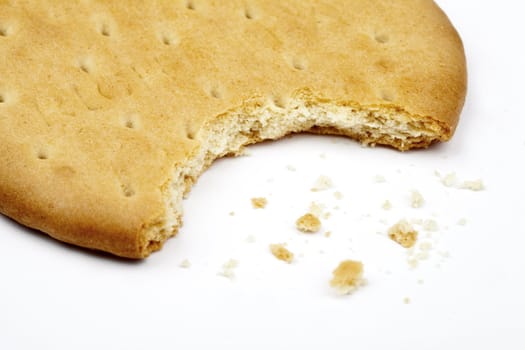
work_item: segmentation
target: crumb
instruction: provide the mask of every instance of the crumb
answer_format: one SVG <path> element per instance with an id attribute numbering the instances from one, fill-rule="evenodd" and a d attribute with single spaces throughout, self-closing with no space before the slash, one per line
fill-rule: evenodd
<path id="1" fill-rule="evenodd" d="M 414 190 L 411 194 L 411 206 L 414 208 L 418 208 L 422 207 L 423 203 L 424 203 L 424 199 L 420 192 Z"/>
<path id="2" fill-rule="evenodd" d="M 231 259 L 227 261 L 227 262 L 223 264 L 222 269 L 218 274 L 219 275 L 225 277 L 229 279 L 233 279 L 235 277 L 234 270 L 238 265 L 238 261 L 234 259 Z"/>
<path id="3" fill-rule="evenodd" d="M 319 250 L 319 254 L 323 255 L 324 253 L 325 255 L 325 251 L 321 249 Z"/>
<path id="4" fill-rule="evenodd" d="M 268 201 L 267 200 L 265 197 L 256 197 L 258 198 L 253 198 L 251 199 L 252 205 L 253 208 L 257 209 L 261 209 L 266 207 Z"/>
<path id="5" fill-rule="evenodd" d="M 383 204 L 382 203 L 382 208 L 385 210 L 390 210 L 392 207 L 391 202 L 389 200 L 385 200 Z"/>
<path id="6" fill-rule="evenodd" d="M 439 227 L 438 223 L 435 220 L 431 219 L 427 219 L 425 220 L 424 220 L 422 225 L 424 230 L 435 232 L 433 231 L 438 231 Z"/>
<path id="7" fill-rule="evenodd" d="M 417 283 L 421 285 L 424 284 L 424 280 L 420 278 L 420 279 L 417 280 Z"/>
<path id="8" fill-rule="evenodd" d="M 441 178 L 441 183 L 447 187 L 451 187 L 455 186 L 457 182 L 457 178 L 455 173 L 450 173 Z"/>
<path id="9" fill-rule="evenodd" d="M 284 245 L 285 244 L 271 244 L 270 246 L 270 250 L 273 255 L 278 259 L 283 261 L 287 263 L 291 263 L 293 260 L 294 254 L 287 249 Z"/>
<path id="10" fill-rule="evenodd" d="M 422 225 L 423 224 L 423 220 L 422 219 L 414 218 L 410 220 L 410 223 L 418 225 Z"/>
<path id="11" fill-rule="evenodd" d="M 328 189 L 332 187 L 333 186 L 332 181 L 329 177 L 321 175 L 316 181 L 311 189 L 311 191 L 315 192 L 319 191 L 323 191 Z"/>
<path id="12" fill-rule="evenodd" d="M 191 267 L 191 263 L 188 259 L 184 259 L 184 261 L 183 259 L 179 265 L 179 267 L 184 268 L 186 269 Z"/>
<path id="13" fill-rule="evenodd" d="M 308 213 L 297 219 L 296 224 L 297 229 L 302 232 L 307 233 L 313 233 L 318 232 L 321 226 L 321 223 L 317 216 L 314 215 L 310 213 Z"/>
<path id="14" fill-rule="evenodd" d="M 416 242 L 418 233 L 407 221 L 403 219 L 391 227 L 388 232 L 389 237 L 393 240 L 398 243 L 405 248 L 409 248 L 413 246 Z"/>
<path id="15" fill-rule="evenodd" d="M 386 180 L 384 176 L 380 175 L 375 175 L 373 179 L 375 183 L 382 183 L 386 182 Z"/>
<path id="16" fill-rule="evenodd" d="M 324 153 L 320 153 L 319 156 L 321 159 L 326 159 L 326 154 Z"/>
<path id="17" fill-rule="evenodd" d="M 337 192 L 334 192 L 333 196 L 334 194 L 334 196 L 337 200 L 341 200 L 343 198 L 343 194 L 339 191 L 335 191 Z"/>
<path id="18" fill-rule="evenodd" d="M 340 206 L 338 205 L 337 205 L 332 208 L 335 210 L 340 210 Z"/>
<path id="19" fill-rule="evenodd" d="M 430 251 L 432 248 L 432 243 L 428 241 L 423 241 L 425 242 L 421 242 L 418 247 L 421 251 Z"/>
<path id="20" fill-rule="evenodd" d="M 310 213 L 318 217 L 322 216 L 325 208 L 325 205 L 317 202 L 311 202 L 309 209 L 309 213 Z"/>
<path id="21" fill-rule="evenodd" d="M 407 262 L 409 266 L 413 269 L 417 268 L 417 267 L 419 263 L 417 259 L 411 257 L 407 259 Z"/>
<path id="22" fill-rule="evenodd" d="M 326 231 L 324 234 L 325 237 L 327 238 L 331 237 L 331 233 L 332 235 L 331 231 Z"/>
<path id="23" fill-rule="evenodd" d="M 419 261 L 426 260 L 429 258 L 429 253 L 426 251 L 420 251 L 422 252 L 418 252 L 415 256 L 415 259 Z"/>
<path id="24" fill-rule="evenodd" d="M 238 152 L 236 155 L 239 156 L 248 156 L 248 157 L 252 156 L 252 151 L 245 147 L 242 147 Z"/>
<path id="25" fill-rule="evenodd" d="M 245 240 L 246 243 L 252 243 L 256 242 L 256 237 L 253 235 L 248 235 Z"/>
<path id="26" fill-rule="evenodd" d="M 328 220 L 331 216 L 331 213 L 329 212 L 325 212 L 322 216 L 322 217 L 324 220 Z"/>
<path id="27" fill-rule="evenodd" d="M 445 258 L 449 258 L 450 257 L 450 253 L 447 251 L 439 251 L 438 253 L 441 257 Z"/>
<path id="28" fill-rule="evenodd" d="M 462 226 L 466 225 L 467 221 L 467 219 L 466 218 L 462 218 L 458 220 L 457 224 Z"/>
<path id="29" fill-rule="evenodd" d="M 403 297 L 403 303 L 405 304 L 409 304 L 411 303 L 411 299 L 409 297 L 405 297 L 404 299 Z"/>
<path id="30" fill-rule="evenodd" d="M 236 212 L 233 211 L 229 212 L 230 217 L 231 216 L 234 216 L 236 214 L 234 213 Z"/>
<path id="31" fill-rule="evenodd" d="M 480 191 L 484 189 L 484 185 L 482 180 L 480 179 L 472 181 L 464 181 L 461 186 L 462 189 L 467 189 L 473 191 Z"/>
<path id="32" fill-rule="evenodd" d="M 330 285 L 334 288 L 341 294 L 350 294 L 358 288 L 366 283 L 362 276 L 363 274 L 363 265 L 360 261 L 346 260 L 341 262 L 338 266 L 333 272 L 333 277 L 331 281 L 330 280 Z"/>
<path id="33" fill-rule="evenodd" d="M 286 168 L 286 169 L 290 171 L 295 172 L 296 170 L 295 166 L 291 165 L 287 165 Z"/>

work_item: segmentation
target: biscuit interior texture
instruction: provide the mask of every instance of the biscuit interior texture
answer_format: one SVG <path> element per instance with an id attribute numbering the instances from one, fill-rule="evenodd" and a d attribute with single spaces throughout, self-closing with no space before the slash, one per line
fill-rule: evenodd
<path id="1" fill-rule="evenodd" d="M 156 1 L 4 1 L 0 3 L 0 212 L 23 224 L 42 231 L 62 241 L 131 258 L 145 258 L 177 232 L 182 222 L 181 201 L 199 175 L 218 157 L 239 154 L 245 145 L 298 132 L 346 135 L 368 145 L 388 145 L 401 150 L 426 147 L 435 142 L 448 140 L 454 133 L 466 91 L 466 67 L 462 41 L 446 16 L 432 0 L 342 0 L 306 1 L 302 0 Z"/>

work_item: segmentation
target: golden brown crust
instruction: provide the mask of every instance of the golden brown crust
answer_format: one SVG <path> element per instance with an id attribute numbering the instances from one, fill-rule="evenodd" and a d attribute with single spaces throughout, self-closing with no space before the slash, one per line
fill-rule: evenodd
<path id="1" fill-rule="evenodd" d="M 166 194 L 172 181 L 173 169 L 185 164 L 198 152 L 204 128 L 231 112 L 270 101 L 280 108 L 292 97 L 308 105 L 326 104 L 401 113 L 398 120 L 431 130 L 427 136 L 416 135 L 408 141 L 386 135 L 370 137 L 366 134 L 325 125 L 312 125 L 304 130 L 347 134 L 367 143 L 383 143 L 402 149 L 428 146 L 431 142 L 448 140 L 455 130 L 466 91 L 465 59 L 460 38 L 442 11 L 431 0 L 277 1 L 194 1 L 188 8 L 188 1 L 86 1 L 82 2 L 54 1 L 0 2 L 0 165 L 0 211 L 26 225 L 43 231 L 60 240 L 133 258 L 146 257 L 180 226 L 180 213 L 176 213 L 171 231 L 166 233 Z M 253 134 L 245 143 L 255 142 L 263 137 Z M 195 178 L 187 177 L 183 184 L 189 187 Z"/>

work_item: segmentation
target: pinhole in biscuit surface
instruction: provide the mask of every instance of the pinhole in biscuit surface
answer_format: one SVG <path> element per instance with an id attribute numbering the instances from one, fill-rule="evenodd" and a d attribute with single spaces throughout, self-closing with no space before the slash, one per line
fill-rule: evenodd
<path id="1" fill-rule="evenodd" d="M 186 8 L 190 10 L 196 10 L 195 4 L 194 1 L 190 0 L 187 0 L 186 3 Z"/>
<path id="2" fill-rule="evenodd" d="M 125 128 L 132 129 L 138 129 L 139 127 L 139 116 L 138 116 L 135 114 L 129 114 L 131 115 L 127 115 L 122 118 L 122 124 Z"/>
<path id="3" fill-rule="evenodd" d="M 47 160 L 49 157 L 48 152 L 45 150 L 41 150 L 37 152 L 37 158 L 40 160 Z"/>
<path id="4" fill-rule="evenodd" d="M 172 46 L 177 44 L 178 43 L 178 39 L 176 35 L 173 33 L 168 32 L 164 32 L 160 35 L 161 41 L 162 43 L 167 46 Z"/>
<path id="5" fill-rule="evenodd" d="M 374 38 L 376 41 L 377 42 L 381 44 L 385 44 L 386 43 L 390 40 L 388 35 L 384 33 L 377 33 Z"/>
<path id="6" fill-rule="evenodd" d="M 108 25 L 106 24 L 102 24 L 101 29 L 100 27 L 100 32 L 103 36 L 107 36 L 107 37 L 111 36 L 111 33 Z"/>
<path id="7" fill-rule="evenodd" d="M 94 63 L 92 58 L 90 57 L 83 57 L 79 59 L 78 60 L 77 65 L 83 72 L 88 73 L 88 74 L 92 72 L 94 68 Z"/>
<path id="8" fill-rule="evenodd" d="M 271 99 L 272 103 L 278 108 L 285 109 L 287 106 L 288 102 L 286 98 L 284 96 L 280 95 L 275 95 L 271 97 Z"/>
<path id="9" fill-rule="evenodd" d="M 7 37 L 8 35 L 8 28 L 5 26 L 1 24 L 0 25 L 0 37 Z"/>
<path id="10" fill-rule="evenodd" d="M 121 187 L 123 195 L 128 198 L 131 197 L 132 197 L 136 194 L 134 189 L 129 185 L 125 184 L 122 184 Z"/>
<path id="11" fill-rule="evenodd" d="M 219 88 L 215 87 L 211 88 L 209 93 L 211 97 L 218 99 L 220 99 L 222 98 L 222 94 Z"/>
<path id="12" fill-rule="evenodd" d="M 197 132 L 197 129 L 192 125 L 188 123 L 186 126 L 185 130 L 186 138 L 190 140 L 195 140 Z"/>
<path id="13" fill-rule="evenodd" d="M 305 58 L 301 57 L 297 57 L 293 59 L 292 64 L 293 68 L 300 71 L 306 70 L 307 66 L 307 63 Z"/>
<path id="14" fill-rule="evenodd" d="M 385 101 L 390 102 L 394 101 L 395 97 L 393 92 L 389 90 L 382 90 L 380 93 L 380 98 Z"/>
<path id="15" fill-rule="evenodd" d="M 135 127 L 135 125 L 133 121 L 131 120 L 129 120 L 125 122 L 125 126 L 130 129 L 134 129 Z"/>
<path id="16" fill-rule="evenodd" d="M 253 20 L 257 18 L 258 16 L 258 15 L 254 8 L 249 6 L 246 6 L 244 10 L 244 14 L 245 18 L 249 20 Z"/>

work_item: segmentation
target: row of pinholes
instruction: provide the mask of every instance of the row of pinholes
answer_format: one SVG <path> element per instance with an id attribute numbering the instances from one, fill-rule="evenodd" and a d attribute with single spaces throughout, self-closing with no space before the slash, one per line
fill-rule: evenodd
<path id="1" fill-rule="evenodd" d="M 136 193 L 134 189 L 131 185 L 119 182 L 121 191 L 123 196 L 128 198 L 133 197 Z M 41 148 L 37 151 L 36 156 L 36 158 L 40 161 L 44 161 L 49 159 L 49 153 L 46 149 L 42 148 Z"/>
<path id="2" fill-rule="evenodd" d="M 128 183 L 118 182 L 119 185 L 120 183 L 120 189 L 122 193 L 123 196 L 128 198 L 133 197 L 136 193 L 135 189 L 129 184 Z M 36 153 L 36 158 L 40 161 L 45 161 L 49 159 L 49 154 L 48 150 L 44 148 L 40 148 Z"/>
<path id="3" fill-rule="evenodd" d="M 287 104 L 287 99 L 281 96 L 274 95 L 270 99 L 277 108 L 286 108 Z M 292 59 L 292 67 L 300 71 L 306 69 L 306 60 L 299 58 Z M 169 46 L 176 42 L 175 36 L 168 34 L 162 34 L 161 39 L 162 43 Z M 126 197 L 131 197 L 135 195 L 134 189 L 129 185 L 121 184 L 122 193 Z M 93 65 L 89 60 L 80 61 L 79 68 L 86 73 L 91 72 Z M 124 122 L 124 126 L 129 129 L 136 129 L 138 121 L 134 118 L 125 118 Z M 99 28 L 100 34 L 107 37 L 111 36 L 111 31 L 109 26 L 103 23 Z M 386 34 L 377 34 L 374 39 L 381 44 L 387 43 L 390 40 Z M 210 96 L 218 99 L 222 98 L 222 94 L 219 88 L 213 88 L 208 91 Z M 48 152 L 44 150 L 39 150 L 36 157 L 40 160 L 47 160 L 49 157 Z M 246 7 L 244 14 L 247 19 L 255 19 L 255 15 L 253 11 Z M 10 34 L 8 28 L 4 26 L 0 26 L 0 37 L 6 37 Z M 393 98 L 390 93 L 386 91 L 382 91 L 381 96 L 384 100 L 391 101 Z M 196 10 L 195 2 L 191 1 L 187 1 L 186 7 L 190 10 Z M 6 103 L 4 95 L 0 92 L 0 104 Z M 187 136 L 190 139 L 194 139 L 194 133 L 188 131 Z"/>
<path id="4" fill-rule="evenodd" d="M 127 198 L 133 197 L 136 193 L 134 188 L 130 184 L 121 182 L 117 182 L 117 186 L 120 185 L 120 189 L 123 196 Z M 48 150 L 44 148 L 40 148 L 36 153 L 36 158 L 40 161 L 44 161 L 49 159 L 49 154 Z"/>
<path id="5" fill-rule="evenodd" d="M 173 45 L 177 41 L 175 35 L 168 33 L 163 33 L 161 36 L 162 43 L 168 46 Z M 101 35 L 108 37 L 110 37 L 112 34 L 110 26 L 106 23 L 102 22 L 99 26 L 98 30 Z M 379 33 L 374 36 L 375 41 L 381 44 L 386 44 L 389 40 L 389 36 L 384 33 Z M 246 8 L 244 13 L 245 19 L 256 19 L 255 13 L 251 8 Z M 0 24 L 0 37 L 6 37 L 10 35 L 9 27 Z M 197 10 L 193 2 L 194 1 L 188 1 L 186 7 L 191 10 Z M 300 70 L 304 69 L 300 63 L 293 67 Z"/>
<path id="6" fill-rule="evenodd" d="M 255 10 L 254 12 L 254 9 L 247 7 L 245 7 L 244 12 L 244 17 L 247 19 L 252 20 L 257 18 L 257 14 Z M 197 10 L 197 5 L 196 7 L 195 1 L 191 0 L 187 0 L 186 3 L 186 8 L 189 10 L 193 10 L 193 11 Z"/>
<path id="7" fill-rule="evenodd" d="M 136 192 L 134 188 L 129 184 L 120 182 L 117 182 L 117 186 L 120 185 L 120 189 L 123 196 L 127 198 L 129 198 L 135 196 Z M 48 152 L 42 149 L 38 151 L 36 155 L 37 159 L 41 161 L 48 160 L 49 158 Z"/>
<path id="8" fill-rule="evenodd" d="M 254 9 L 249 7 L 245 7 L 244 12 L 244 17 L 247 19 L 251 20 L 259 18 L 257 13 Z M 387 34 L 383 33 L 379 33 L 374 36 L 375 40 L 379 43 L 383 44 L 388 42 L 389 38 Z M 187 0 L 186 3 L 186 8 L 190 10 L 197 10 L 196 3 L 192 0 Z"/>

